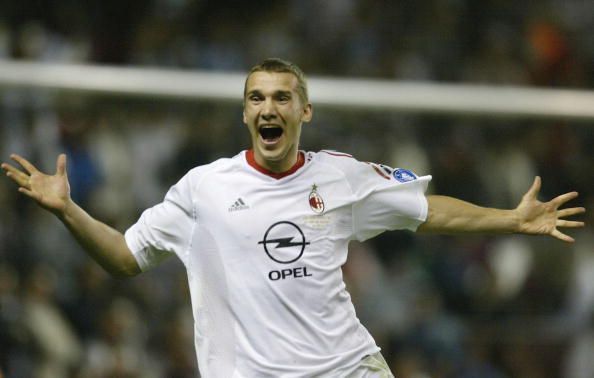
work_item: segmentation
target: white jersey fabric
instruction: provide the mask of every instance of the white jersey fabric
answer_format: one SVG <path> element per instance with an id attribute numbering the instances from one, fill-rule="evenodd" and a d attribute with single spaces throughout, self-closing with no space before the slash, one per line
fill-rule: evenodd
<path id="1" fill-rule="evenodd" d="M 201 376 L 206 378 L 299 377 L 345 377 L 354 372 L 363 358 L 379 351 L 372 337 L 359 321 L 344 283 L 341 268 L 347 258 L 347 247 L 350 240 L 365 240 L 386 230 L 401 229 L 415 230 L 427 217 L 427 203 L 424 194 L 431 176 L 418 177 L 407 170 L 360 162 L 348 155 L 330 151 L 300 153 L 300 162 L 290 172 L 276 176 L 257 166 L 251 150 L 191 170 L 169 190 L 163 202 L 145 211 L 137 222 L 125 232 L 126 241 L 143 271 L 147 270 L 169 255 L 177 255 L 187 269 L 195 326 L 195 344 Z"/>

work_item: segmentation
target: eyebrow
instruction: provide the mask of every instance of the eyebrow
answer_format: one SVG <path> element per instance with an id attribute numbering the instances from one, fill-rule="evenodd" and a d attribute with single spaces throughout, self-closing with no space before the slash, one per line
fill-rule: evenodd
<path id="1" fill-rule="evenodd" d="M 292 96 L 292 91 L 288 90 L 278 90 L 273 93 L 273 96 L 279 96 L 283 95 L 288 96 Z M 254 94 L 258 95 L 262 95 L 262 93 L 259 89 L 255 89 L 248 92 L 247 92 L 246 96 L 254 95 Z"/>

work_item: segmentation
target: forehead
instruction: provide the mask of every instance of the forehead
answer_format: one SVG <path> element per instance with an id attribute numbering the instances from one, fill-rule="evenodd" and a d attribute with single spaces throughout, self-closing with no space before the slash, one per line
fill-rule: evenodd
<path id="1" fill-rule="evenodd" d="M 254 91 L 266 92 L 284 91 L 295 91 L 298 84 L 297 78 L 292 73 L 280 72 L 282 73 L 259 71 L 251 74 L 246 83 L 246 93 Z"/>

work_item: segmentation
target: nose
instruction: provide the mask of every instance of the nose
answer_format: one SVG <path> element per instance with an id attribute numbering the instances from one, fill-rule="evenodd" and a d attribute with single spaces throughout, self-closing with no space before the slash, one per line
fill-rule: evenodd
<path id="1" fill-rule="evenodd" d="M 276 118 L 276 109 L 274 105 L 274 102 L 270 99 L 268 99 L 264 102 L 261 113 L 261 116 L 265 121 L 269 121 L 275 118 Z"/>

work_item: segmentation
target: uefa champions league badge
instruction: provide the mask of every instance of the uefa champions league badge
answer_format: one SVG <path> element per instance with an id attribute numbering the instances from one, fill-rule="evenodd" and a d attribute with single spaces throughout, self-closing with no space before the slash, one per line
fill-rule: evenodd
<path id="1" fill-rule="evenodd" d="M 394 178 L 398 181 L 402 183 L 409 182 L 417 179 L 417 176 L 411 171 L 406 169 L 398 168 L 394 170 L 392 174 Z"/>
<path id="2" fill-rule="evenodd" d="M 321 196 L 318 194 L 317 189 L 317 185 L 313 183 L 311 191 L 309 195 L 309 204 L 311 208 L 316 214 L 320 214 L 324 211 L 325 207 L 324 202 Z"/>

